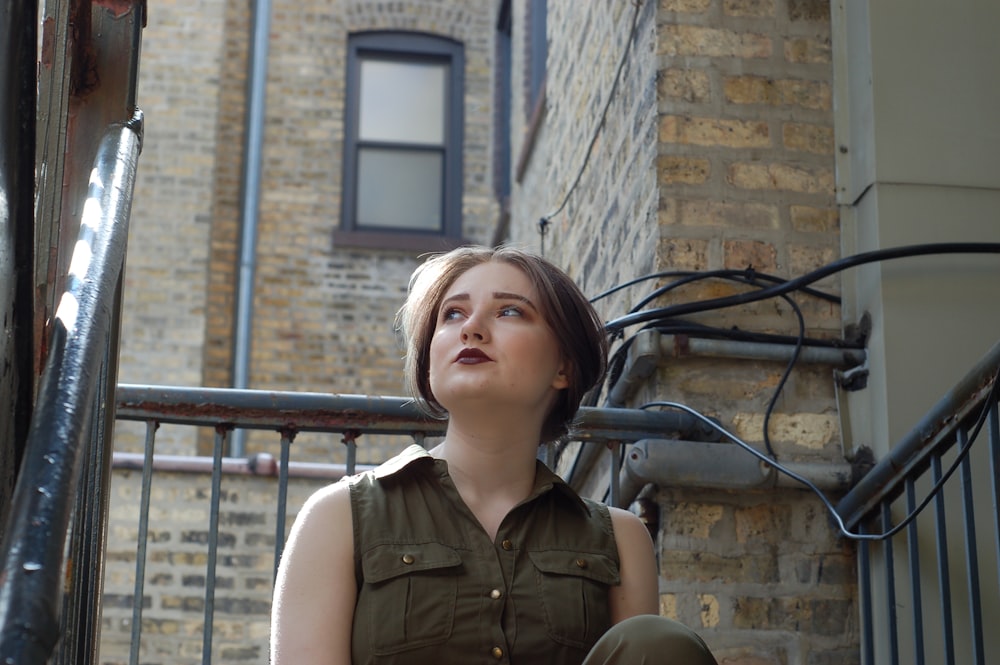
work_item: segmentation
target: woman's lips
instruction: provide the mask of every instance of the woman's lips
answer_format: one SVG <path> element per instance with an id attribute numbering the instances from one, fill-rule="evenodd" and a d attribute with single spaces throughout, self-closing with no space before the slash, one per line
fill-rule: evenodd
<path id="1" fill-rule="evenodd" d="M 486 362 L 491 362 L 492 360 L 488 355 L 479 349 L 475 348 L 464 348 L 458 355 L 455 360 L 455 362 L 463 364 L 476 364 Z"/>

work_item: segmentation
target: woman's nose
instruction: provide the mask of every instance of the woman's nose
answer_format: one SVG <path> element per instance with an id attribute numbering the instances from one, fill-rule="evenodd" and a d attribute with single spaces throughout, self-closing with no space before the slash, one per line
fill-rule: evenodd
<path id="1" fill-rule="evenodd" d="M 473 314 L 466 319 L 462 327 L 461 334 L 463 342 L 473 339 L 484 343 L 488 338 L 488 328 L 479 314 Z"/>

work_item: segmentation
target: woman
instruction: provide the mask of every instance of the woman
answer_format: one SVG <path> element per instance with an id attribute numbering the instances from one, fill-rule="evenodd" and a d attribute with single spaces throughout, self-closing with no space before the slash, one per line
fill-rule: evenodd
<path id="1" fill-rule="evenodd" d="M 406 343 L 406 381 L 417 402 L 429 413 L 449 419 L 444 440 L 429 453 L 416 445 L 376 469 L 321 489 L 306 502 L 291 531 L 279 571 L 273 605 L 271 657 L 273 665 L 451 664 L 483 662 L 548 665 L 646 662 L 715 664 L 703 642 L 686 627 L 658 616 L 658 588 L 653 544 L 644 525 L 631 513 L 581 498 L 536 459 L 540 444 L 563 436 L 585 393 L 603 377 L 608 345 L 599 316 L 567 275 L 544 259 L 510 248 L 463 248 L 429 259 L 415 271 L 399 320 Z"/>

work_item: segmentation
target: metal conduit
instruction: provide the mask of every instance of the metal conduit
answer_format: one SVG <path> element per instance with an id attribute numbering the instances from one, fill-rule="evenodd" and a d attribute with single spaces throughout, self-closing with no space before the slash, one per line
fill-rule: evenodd
<path id="1" fill-rule="evenodd" d="M 690 487 L 745 490 L 781 487 L 802 487 L 799 483 L 756 458 L 734 444 L 655 439 L 645 439 L 636 442 L 628 451 L 619 476 L 620 496 L 618 506 L 628 506 L 638 495 L 645 485 L 652 484 L 662 487 Z M 801 462 L 782 462 L 783 466 L 808 479 L 821 489 L 836 492 L 849 490 L 855 474 L 849 463 Z"/>
<path id="2" fill-rule="evenodd" d="M 270 0 L 255 0 L 253 12 L 253 31 L 251 35 L 247 114 L 241 202 L 242 220 L 235 320 L 233 359 L 233 388 L 242 389 L 249 387 L 249 371 L 252 330 L 252 319 L 262 164 L 263 141 L 266 101 L 266 85 L 271 6 Z M 232 440 L 232 455 L 239 457 L 245 454 L 245 431 L 235 430 Z"/>

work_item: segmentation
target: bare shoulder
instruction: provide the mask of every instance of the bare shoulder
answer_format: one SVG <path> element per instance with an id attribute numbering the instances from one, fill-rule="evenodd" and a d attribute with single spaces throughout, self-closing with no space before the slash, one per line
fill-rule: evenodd
<path id="1" fill-rule="evenodd" d="M 609 510 L 616 539 L 619 549 L 624 545 L 631 547 L 635 546 L 652 548 L 652 540 L 645 524 L 633 513 L 623 509 L 609 506 Z"/>
<path id="2" fill-rule="evenodd" d="M 613 622 L 616 623 L 626 618 L 639 614 L 657 614 L 659 606 L 658 579 L 654 546 L 647 528 L 637 516 L 626 510 L 609 507 L 620 563 L 621 584 L 610 590 L 609 599 Z"/>
<path id="3" fill-rule="evenodd" d="M 292 554 L 297 548 L 324 547 L 335 539 L 341 542 L 344 537 L 351 538 L 353 533 L 350 494 L 349 486 L 344 480 L 319 488 L 305 500 L 292 525 L 286 546 L 286 554 Z"/>
<path id="4" fill-rule="evenodd" d="M 342 517 L 345 513 L 350 516 L 350 489 L 346 479 L 321 487 L 308 497 L 299 513 L 298 519 L 324 519 L 334 517 Z"/>
<path id="5" fill-rule="evenodd" d="M 306 500 L 293 523 L 279 567 L 272 608 L 271 660 L 276 665 L 340 665 L 349 663 L 350 637 L 356 591 L 354 574 L 353 529 L 349 485 L 343 481 L 318 489 Z"/>

